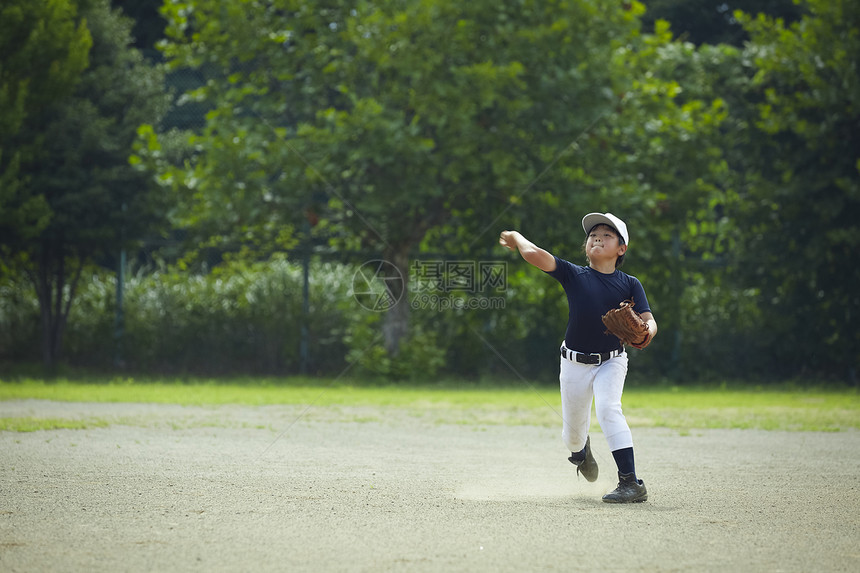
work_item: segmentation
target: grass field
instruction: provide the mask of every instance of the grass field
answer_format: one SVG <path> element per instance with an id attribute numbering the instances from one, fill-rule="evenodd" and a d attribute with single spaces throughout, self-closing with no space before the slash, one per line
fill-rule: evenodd
<path id="1" fill-rule="evenodd" d="M 39 379 L 28 378 L 15 381 L 0 381 L 0 401 L 31 399 L 67 402 L 127 402 L 173 404 L 191 406 L 243 405 L 248 406 L 292 405 L 337 412 L 337 420 L 374 421 L 393 411 L 403 415 L 418 416 L 436 423 L 556 425 L 559 421 L 560 401 L 556 388 L 525 383 L 494 388 L 486 384 L 450 381 L 434 386 L 403 386 L 370 384 L 360 381 L 331 381 L 301 378 L 290 379 L 182 380 L 139 380 L 120 378 L 90 382 L 63 379 L 49 382 Z M 629 387 L 624 393 L 624 411 L 632 427 L 665 427 L 683 432 L 705 428 L 754 429 L 794 431 L 841 431 L 860 428 L 860 397 L 856 389 L 734 388 L 685 388 L 672 386 L 656 388 Z M 111 423 L 102 419 L 83 420 L 32 416 L 27 418 L 0 418 L 0 431 L 32 431 L 41 429 L 102 427 Z"/>

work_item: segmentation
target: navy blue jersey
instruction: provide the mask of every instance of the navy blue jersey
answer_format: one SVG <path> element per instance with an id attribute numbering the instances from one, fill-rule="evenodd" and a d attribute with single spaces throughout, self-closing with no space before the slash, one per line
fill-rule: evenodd
<path id="1" fill-rule="evenodd" d="M 601 319 L 604 314 L 624 301 L 631 299 L 635 302 L 634 310 L 639 313 L 650 312 L 650 307 L 640 280 L 617 269 L 611 274 L 604 274 L 589 267 L 579 266 L 555 256 L 556 269 L 548 274 L 560 282 L 567 296 L 569 308 L 569 314 L 565 340 L 566 348 L 585 353 L 600 353 L 614 350 L 620 347 L 620 340 L 612 334 L 604 334 L 606 328 Z"/>

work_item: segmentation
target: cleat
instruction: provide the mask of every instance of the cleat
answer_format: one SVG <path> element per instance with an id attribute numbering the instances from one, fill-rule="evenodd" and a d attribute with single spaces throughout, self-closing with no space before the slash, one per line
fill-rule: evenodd
<path id="1" fill-rule="evenodd" d="M 590 436 L 588 436 L 584 450 L 584 460 L 574 459 L 574 453 L 568 458 L 570 462 L 577 466 L 577 476 L 581 473 L 589 483 L 597 480 L 599 471 L 598 465 L 594 457 L 593 457 L 590 445 Z"/>
<path id="2" fill-rule="evenodd" d="M 647 490 L 642 480 L 636 478 L 635 473 L 623 474 L 619 472 L 619 482 L 617 488 L 611 492 L 603 496 L 603 501 L 609 503 L 635 503 L 647 501 L 648 497 Z"/>

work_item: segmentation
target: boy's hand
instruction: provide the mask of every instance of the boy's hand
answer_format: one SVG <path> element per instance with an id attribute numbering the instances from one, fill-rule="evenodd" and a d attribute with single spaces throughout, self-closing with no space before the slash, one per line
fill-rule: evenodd
<path id="1" fill-rule="evenodd" d="M 517 239 L 516 235 L 519 234 L 515 231 L 503 231 L 500 235 L 499 242 L 502 246 L 510 250 L 517 250 Z"/>

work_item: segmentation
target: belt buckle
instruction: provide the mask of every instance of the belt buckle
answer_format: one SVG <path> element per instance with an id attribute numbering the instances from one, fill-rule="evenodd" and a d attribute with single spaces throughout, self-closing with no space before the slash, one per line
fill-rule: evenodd
<path id="1" fill-rule="evenodd" d="M 577 362 L 588 365 L 600 365 L 602 361 L 600 354 L 588 353 L 589 354 L 576 352 L 575 354 L 575 358 L 578 358 L 578 356 L 582 356 L 582 359 L 576 359 L 576 363 Z"/>
<path id="2" fill-rule="evenodd" d="M 597 358 L 597 360 L 596 365 L 600 366 L 603 362 L 603 355 L 600 353 L 594 353 L 590 356 L 596 356 Z"/>

